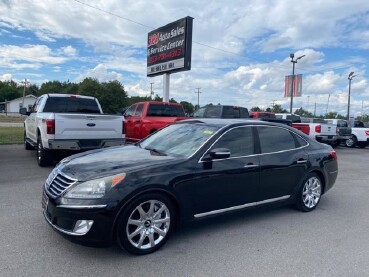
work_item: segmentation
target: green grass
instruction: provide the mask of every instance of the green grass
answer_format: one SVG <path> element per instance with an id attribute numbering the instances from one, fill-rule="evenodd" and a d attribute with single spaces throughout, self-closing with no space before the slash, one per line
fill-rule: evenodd
<path id="1" fill-rule="evenodd" d="M 19 117 L 21 116 L 17 117 L 5 116 L 0 116 L 0 122 L 18 123 L 23 123 L 25 121 L 25 117 Z"/>
<path id="2" fill-rule="evenodd" d="M 0 144 L 16 144 L 23 143 L 23 139 L 24 129 L 23 127 L 0 127 Z"/>

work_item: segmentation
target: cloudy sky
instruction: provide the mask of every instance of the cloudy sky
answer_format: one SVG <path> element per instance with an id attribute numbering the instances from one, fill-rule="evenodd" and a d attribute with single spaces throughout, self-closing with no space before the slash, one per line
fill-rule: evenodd
<path id="1" fill-rule="evenodd" d="M 151 81 L 155 93 L 162 95 L 162 77 L 147 78 L 146 71 L 147 32 L 186 16 L 194 17 L 192 56 L 192 70 L 171 74 L 170 95 L 178 101 L 197 103 L 196 88 L 200 88 L 200 104 L 217 103 L 266 108 L 274 102 L 289 110 L 289 99 L 284 98 L 284 76 L 293 73 L 289 56 L 292 52 L 296 56 L 307 55 L 296 64 L 296 74 L 303 74 L 303 96 L 294 99 L 294 108 L 304 107 L 313 113 L 315 104 L 317 114 L 335 110 L 346 115 L 348 95 L 348 74 L 353 71 L 358 75 L 352 80 L 351 95 L 351 109 L 357 117 L 362 112 L 369 114 L 369 76 L 366 65 L 369 59 L 369 1 L 357 0 L 346 1 L 336 0 L 302 0 L 298 1 L 286 0 L 233 0 L 193 1 L 159 0 L 153 1 L 129 0 L 0 0 L 0 80 L 11 80 L 19 81 L 26 78 L 35 85 L 50 80 L 78 82 L 87 77 L 94 77 L 101 81 L 118 80 L 123 84 L 129 95 L 149 95 Z"/>

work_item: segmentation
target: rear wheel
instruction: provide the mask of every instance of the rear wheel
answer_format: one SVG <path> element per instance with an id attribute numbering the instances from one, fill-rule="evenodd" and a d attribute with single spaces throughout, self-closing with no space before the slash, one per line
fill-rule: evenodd
<path id="1" fill-rule="evenodd" d="M 358 147 L 361 148 L 365 148 L 367 146 L 367 142 L 357 142 Z"/>
<path id="2" fill-rule="evenodd" d="M 31 144 L 30 144 L 27 142 L 26 131 L 24 131 L 24 146 L 25 150 L 32 150 L 34 149 Z"/>
<path id="3" fill-rule="evenodd" d="M 39 134 L 37 141 L 37 161 L 39 166 L 47 166 L 51 164 L 51 156 L 49 151 L 44 148 L 43 147 L 40 135 Z"/>
<path id="4" fill-rule="evenodd" d="M 357 138 L 355 136 L 351 136 L 350 138 L 345 141 L 345 146 L 349 147 L 350 148 L 354 148 L 356 146 L 357 142 Z"/>
<path id="5" fill-rule="evenodd" d="M 300 210 L 306 212 L 312 211 L 316 208 L 320 201 L 322 193 L 323 190 L 321 181 L 318 175 L 314 173 L 309 173 L 307 177 L 305 178 L 297 196 L 296 207 Z"/>
<path id="6" fill-rule="evenodd" d="M 141 255 L 152 253 L 162 247 L 168 239 L 174 227 L 175 217 L 175 210 L 171 201 L 164 195 L 155 193 L 141 195 L 132 201 L 118 218 L 117 231 L 117 240 L 120 247 L 128 252 L 132 254 Z"/>

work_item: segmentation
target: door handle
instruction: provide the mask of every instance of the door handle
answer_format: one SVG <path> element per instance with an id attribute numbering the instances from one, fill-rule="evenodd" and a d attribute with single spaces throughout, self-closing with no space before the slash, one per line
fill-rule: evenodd
<path id="1" fill-rule="evenodd" d="M 307 163 L 307 160 L 301 159 L 299 160 L 297 160 L 297 164 L 303 164 Z"/>
<path id="2" fill-rule="evenodd" d="M 247 164 L 243 167 L 246 168 L 255 168 L 260 166 L 255 164 L 250 163 L 248 164 Z"/>

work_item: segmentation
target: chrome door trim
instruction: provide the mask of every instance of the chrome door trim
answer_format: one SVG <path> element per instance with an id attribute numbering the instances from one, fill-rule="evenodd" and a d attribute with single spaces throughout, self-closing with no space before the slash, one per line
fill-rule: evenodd
<path id="1" fill-rule="evenodd" d="M 233 211 L 249 207 L 256 206 L 260 205 L 274 202 L 282 200 L 288 199 L 292 196 L 288 195 L 285 195 L 285 196 L 274 198 L 269 199 L 261 201 L 249 203 L 237 206 L 216 210 L 211 211 L 194 215 L 195 218 L 199 218 L 222 213 L 230 211 Z"/>
<path id="2" fill-rule="evenodd" d="M 69 205 L 61 204 L 63 205 L 58 205 L 57 208 L 61 208 L 74 209 L 99 209 L 107 207 L 107 205 L 106 204 L 98 205 Z"/>

